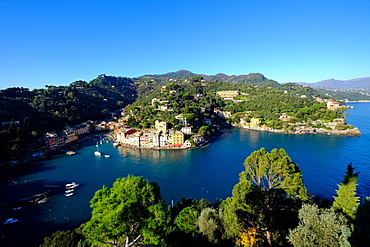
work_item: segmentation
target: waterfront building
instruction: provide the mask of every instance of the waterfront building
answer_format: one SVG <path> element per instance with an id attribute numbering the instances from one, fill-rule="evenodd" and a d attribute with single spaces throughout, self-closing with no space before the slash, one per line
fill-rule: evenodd
<path id="1" fill-rule="evenodd" d="M 58 136 L 56 133 L 52 132 L 47 132 L 44 137 L 45 142 L 51 151 L 52 150 L 57 150 L 64 147 L 65 143 L 65 140 L 63 136 Z"/>
<path id="2" fill-rule="evenodd" d="M 67 126 L 65 129 L 64 131 L 63 129 L 62 135 L 64 135 L 65 141 L 65 145 L 68 145 L 74 142 L 78 141 L 78 137 L 75 132 L 75 129 Z"/>
<path id="3" fill-rule="evenodd" d="M 169 136 L 168 140 L 169 146 L 174 147 L 181 147 L 184 143 L 184 133 L 180 131 L 169 131 Z"/>
<path id="4" fill-rule="evenodd" d="M 261 119 L 257 118 L 251 118 L 250 122 L 250 126 L 256 126 L 260 125 L 261 121 Z"/>

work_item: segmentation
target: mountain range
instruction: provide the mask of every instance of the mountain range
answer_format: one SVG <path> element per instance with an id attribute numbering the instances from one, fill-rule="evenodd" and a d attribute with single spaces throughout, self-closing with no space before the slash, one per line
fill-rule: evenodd
<path id="1" fill-rule="evenodd" d="M 370 89 L 370 77 L 366 77 L 362 78 L 358 78 L 349 80 L 341 80 L 329 79 L 314 83 L 296 83 L 302 85 L 307 85 L 313 87 L 321 87 L 332 88 L 353 89 Z"/>
<path id="2" fill-rule="evenodd" d="M 182 79 L 191 77 L 196 76 L 200 76 L 204 79 L 208 81 L 218 80 L 220 81 L 232 83 L 248 83 L 256 85 L 265 86 L 276 86 L 277 82 L 273 80 L 268 79 L 263 75 L 259 73 L 252 73 L 245 75 L 231 75 L 231 76 L 221 73 L 213 75 L 197 74 L 187 70 L 178 70 L 180 71 L 163 74 L 146 75 L 142 77 L 162 78 L 175 79 Z M 321 81 L 314 83 L 297 82 L 297 84 L 302 85 L 307 85 L 313 87 L 337 88 L 350 89 L 370 89 L 370 77 L 366 77 L 362 78 L 358 78 L 349 80 L 340 80 L 330 79 Z"/>

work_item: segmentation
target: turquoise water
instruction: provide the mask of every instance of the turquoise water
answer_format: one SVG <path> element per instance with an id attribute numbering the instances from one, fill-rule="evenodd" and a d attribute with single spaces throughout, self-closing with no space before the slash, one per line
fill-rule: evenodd
<path id="1" fill-rule="evenodd" d="M 231 196 L 232 187 L 238 182 L 238 174 L 244 169 L 243 162 L 252 152 L 262 147 L 269 151 L 273 148 L 284 148 L 292 159 L 302 170 L 305 183 L 310 193 L 330 198 L 334 195 L 338 185 L 342 180 L 347 166 L 351 161 L 356 171 L 360 172 L 358 191 L 360 196 L 370 195 L 370 147 L 370 103 L 351 103 L 355 108 L 348 111 L 350 115 L 346 118 L 349 123 L 360 128 L 363 135 L 358 137 L 349 137 L 329 135 L 288 135 L 238 129 L 227 131 L 208 147 L 190 150 L 151 150 L 131 149 L 123 147 L 113 148 L 111 142 L 104 141 L 99 147 L 100 152 L 111 154 L 111 158 L 95 157 L 93 153 L 97 148 L 92 140 L 76 146 L 77 156 L 61 155 L 36 163 L 21 167 L 16 171 L 8 171 L 0 175 L 0 195 L 1 203 L 10 202 L 31 194 L 45 191 L 43 184 L 64 184 L 73 181 L 81 184 L 72 197 L 65 197 L 63 188 L 52 190 L 56 193 L 47 203 L 40 205 L 31 205 L 17 211 L 10 207 L 0 209 L 0 220 L 4 221 L 8 218 L 18 218 L 19 222 L 11 226 L 0 226 L 0 237 L 4 236 L 0 245 L 5 246 L 38 246 L 42 241 L 43 236 L 48 235 L 57 230 L 73 229 L 89 219 L 90 214 L 89 201 L 97 190 L 104 185 L 111 186 L 115 179 L 130 174 L 142 176 L 152 182 L 157 182 L 161 188 L 161 194 L 168 204 L 175 203 L 183 197 L 199 199 L 206 198 L 212 202 Z"/>

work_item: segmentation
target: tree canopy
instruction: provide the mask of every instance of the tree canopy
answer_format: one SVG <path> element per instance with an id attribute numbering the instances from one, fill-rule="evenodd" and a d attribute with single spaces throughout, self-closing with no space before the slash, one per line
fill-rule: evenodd
<path id="1" fill-rule="evenodd" d="M 164 240 L 165 233 L 167 228 L 168 214 L 160 195 L 159 188 L 155 183 L 150 183 L 142 178 L 133 176 L 127 176 L 129 177 L 117 179 L 112 188 L 108 188 L 104 186 L 101 190 L 97 191 L 90 203 L 93 209 L 91 218 L 83 229 L 83 232 L 88 242 L 94 245 L 101 246 L 109 245 L 116 246 L 125 246 L 147 244 L 160 245 Z"/>
<path id="2" fill-rule="evenodd" d="M 255 186 L 259 187 L 263 190 L 280 189 L 284 190 L 284 191 L 288 197 L 296 197 L 304 201 L 310 199 L 310 196 L 302 180 L 302 174 L 298 166 L 293 162 L 284 149 L 273 149 L 269 154 L 263 147 L 261 149 L 252 153 L 244 162 L 245 170 L 240 175 L 240 177 L 244 177 L 248 180 Z"/>

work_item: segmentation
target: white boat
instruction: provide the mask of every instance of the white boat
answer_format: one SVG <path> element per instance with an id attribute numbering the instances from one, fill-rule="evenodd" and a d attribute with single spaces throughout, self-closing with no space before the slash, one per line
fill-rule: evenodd
<path id="1" fill-rule="evenodd" d="M 94 154 L 96 156 L 101 156 L 101 152 L 97 151 L 95 151 Z"/>
<path id="2" fill-rule="evenodd" d="M 67 151 L 66 154 L 71 155 L 75 155 L 77 153 L 73 151 Z"/>
<path id="3" fill-rule="evenodd" d="M 39 204 L 43 204 L 46 203 L 48 199 L 46 198 L 44 198 L 36 202 Z"/>
<path id="4" fill-rule="evenodd" d="M 67 197 L 69 197 L 73 195 L 73 193 L 68 193 L 64 195 Z"/>
<path id="5" fill-rule="evenodd" d="M 74 182 L 71 183 L 67 184 L 66 185 L 66 189 L 71 190 L 69 189 L 73 189 L 79 186 L 80 185 Z"/>
<path id="6" fill-rule="evenodd" d="M 10 218 L 6 220 L 3 224 L 4 225 L 12 224 L 13 223 L 18 222 L 18 219 Z"/>
<path id="7" fill-rule="evenodd" d="M 65 191 L 66 194 L 70 193 L 74 191 L 74 189 L 70 189 Z"/>
<path id="8" fill-rule="evenodd" d="M 112 157 L 108 154 L 104 155 L 105 158 L 109 158 Z"/>
<path id="9" fill-rule="evenodd" d="M 113 145 L 114 147 L 118 147 L 120 145 L 118 143 L 114 142 Z"/>

